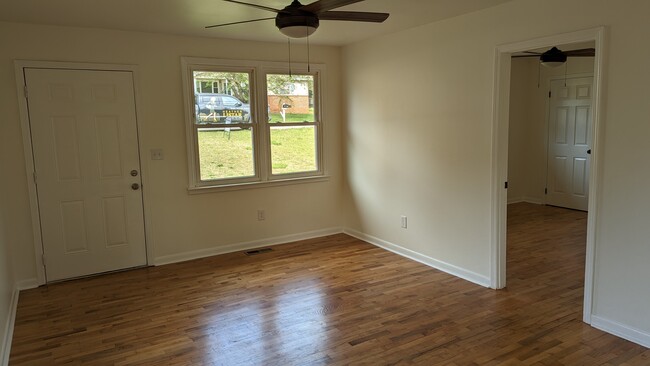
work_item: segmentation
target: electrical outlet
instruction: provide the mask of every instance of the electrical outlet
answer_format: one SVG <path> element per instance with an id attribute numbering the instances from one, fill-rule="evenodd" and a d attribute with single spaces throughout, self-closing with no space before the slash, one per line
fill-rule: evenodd
<path id="1" fill-rule="evenodd" d="M 152 149 L 150 150 L 151 156 L 151 160 L 164 160 L 164 156 L 163 151 L 162 149 Z"/>
<path id="2" fill-rule="evenodd" d="M 401 227 L 405 229 L 407 228 L 407 216 L 403 215 L 401 217 Z"/>
<path id="3" fill-rule="evenodd" d="M 265 210 L 261 209 L 257 211 L 257 220 L 260 221 L 264 221 L 266 217 L 265 212 Z"/>

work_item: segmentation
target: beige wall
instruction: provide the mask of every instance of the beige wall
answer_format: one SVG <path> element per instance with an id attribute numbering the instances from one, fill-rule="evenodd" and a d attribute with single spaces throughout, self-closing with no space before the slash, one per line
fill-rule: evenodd
<path id="1" fill-rule="evenodd" d="M 146 211 L 150 234 L 148 240 L 157 258 L 200 250 L 207 250 L 233 244 L 340 227 L 343 221 L 339 218 L 341 181 L 340 156 L 340 50 L 332 47 L 311 47 L 311 61 L 326 64 L 324 140 L 325 163 L 330 179 L 322 182 L 196 195 L 188 195 L 187 160 L 181 78 L 180 56 L 190 56 L 254 60 L 283 61 L 287 58 L 285 45 L 162 35 L 144 33 L 0 23 L 0 108 L 2 115 L 0 134 L 4 140 L 1 158 L 3 192 L 10 192 L 2 203 L 7 207 L 6 227 L 13 229 L 5 234 L 7 242 L 14 247 L 14 261 L 17 280 L 33 279 L 36 275 L 26 176 L 13 61 L 17 59 L 133 64 L 139 65 L 139 76 L 143 162 L 143 174 L 146 180 Z M 163 161 L 149 161 L 149 149 L 163 148 L 165 157 Z M 257 221 L 256 209 L 266 209 L 266 221 Z M 300 48 L 293 48 L 298 56 L 304 49 Z"/>
<path id="2" fill-rule="evenodd" d="M 647 282 L 649 277 L 650 197 L 648 193 L 650 146 L 646 142 L 650 132 L 647 86 L 650 81 L 650 74 L 641 72 L 650 61 L 650 48 L 640 46 L 650 35 L 650 2 L 643 0 L 627 0 L 624 7 L 618 2 L 602 0 L 552 0 L 546 1 L 518 0 L 485 10 L 362 42 L 346 47 L 343 54 L 344 90 L 347 99 L 344 137 L 348 183 L 347 201 L 348 223 L 351 228 L 481 275 L 489 276 L 490 268 L 492 148 L 491 144 L 494 56 L 497 45 L 604 25 L 608 27 L 607 64 L 605 68 L 603 166 L 598 199 L 600 206 L 596 232 L 596 259 L 593 315 L 614 323 L 650 333 L 650 320 L 646 308 L 650 300 Z M 410 227 L 406 230 L 398 228 L 400 214 L 408 214 Z"/>
<path id="3" fill-rule="evenodd" d="M 15 282 L 12 265 L 12 261 L 13 257 L 10 251 L 10 245 L 12 238 L 19 237 L 21 228 L 20 226 L 11 226 L 15 223 L 16 207 L 12 206 L 14 193 L 10 190 L 14 187 L 10 183 L 10 176 L 11 172 L 5 160 L 15 159 L 15 153 L 11 147 L 14 143 L 10 134 L 5 133 L 4 127 L 10 124 L 5 117 L 6 109 L 1 107 L 2 115 L 0 118 L 0 161 L 3 161 L 0 165 L 0 363 L 5 355 L 3 353 L 9 351 L 4 349 L 8 329 L 7 328 L 10 315 L 10 308 Z M 6 81 L 0 75 L 0 88 L 4 88 Z M 25 176 L 23 171 L 20 176 Z"/>
<path id="4" fill-rule="evenodd" d="M 8 325 L 11 314 L 11 304 L 14 287 L 14 281 L 9 252 L 6 231 L 4 224 L 5 208 L 3 204 L 3 200 L 0 200 L 0 362 L 2 362 L 4 355 L 9 351 L 4 349 L 8 330 Z"/>
<path id="5" fill-rule="evenodd" d="M 544 191 L 546 186 L 547 146 L 547 128 L 548 94 L 551 77 L 562 77 L 565 72 L 565 67 L 549 68 L 543 67 L 539 68 L 539 61 L 535 58 L 514 58 L 512 62 L 510 94 L 508 160 L 508 202 L 526 201 L 536 203 L 541 203 L 545 202 Z M 594 74 L 594 58 L 589 57 L 584 58 L 569 58 L 566 71 L 569 76 L 577 74 Z M 584 47 L 594 47 L 592 44 Z"/>

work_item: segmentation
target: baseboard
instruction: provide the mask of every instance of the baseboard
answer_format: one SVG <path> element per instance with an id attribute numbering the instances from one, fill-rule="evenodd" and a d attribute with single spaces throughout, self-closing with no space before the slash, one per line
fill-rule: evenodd
<path id="1" fill-rule="evenodd" d="M 518 198 L 508 199 L 507 204 L 522 203 L 528 203 L 541 205 L 545 203 L 541 200 L 537 198 L 527 197 L 520 197 Z"/>
<path id="2" fill-rule="evenodd" d="M 343 232 L 341 228 L 329 228 L 320 230 L 282 236 L 232 244 L 182 253 L 158 257 L 154 259 L 154 266 L 162 265 L 181 262 L 223 254 L 252 249 L 273 245 L 283 244 L 295 241 L 310 239 L 330 235 L 341 233 Z"/>
<path id="3" fill-rule="evenodd" d="M 650 334 L 640 330 L 638 330 L 623 324 L 594 315 L 591 315 L 591 325 L 596 328 L 603 331 L 643 346 L 650 349 Z"/>
<path id="4" fill-rule="evenodd" d="M 41 285 L 38 280 L 39 279 L 25 279 L 27 280 L 22 280 L 17 282 L 16 287 L 19 291 L 31 289 L 39 287 Z"/>
<path id="5" fill-rule="evenodd" d="M 485 287 L 490 287 L 490 279 L 487 277 L 462 268 L 433 258 L 403 247 L 398 245 L 352 229 L 347 228 L 342 231 L 349 235 L 407 258 L 421 263 L 449 274 L 479 285 Z"/>
<path id="6" fill-rule="evenodd" d="M 8 366 L 13 334 L 16 314 L 19 295 L 20 290 L 16 285 L 13 290 L 10 305 L 9 311 L 7 317 L 6 325 L 3 334 L 4 334 L 2 348 L 2 352 L 0 355 L 0 365 L 4 366 Z"/>

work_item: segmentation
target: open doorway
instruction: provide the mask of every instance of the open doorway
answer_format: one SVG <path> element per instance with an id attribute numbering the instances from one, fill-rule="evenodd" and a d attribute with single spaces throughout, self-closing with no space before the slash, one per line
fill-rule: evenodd
<path id="1" fill-rule="evenodd" d="M 562 271 L 552 271 L 554 265 L 561 265 L 553 256 L 553 245 L 562 247 L 563 238 L 571 236 L 580 246 L 570 245 L 574 250 L 566 255 L 583 263 L 568 270 L 582 272 L 584 276 L 576 275 L 579 284 L 570 284 L 568 288 L 584 293 L 583 320 L 590 323 L 592 297 L 595 212 L 597 208 L 598 147 L 600 82 L 602 59 L 603 29 L 599 28 L 537 39 L 498 47 L 495 78 L 494 153 L 494 226 L 492 284 L 494 288 L 504 288 L 510 278 L 507 273 L 509 250 L 506 238 L 513 240 L 511 235 L 516 235 L 518 240 L 529 240 L 512 264 L 513 274 L 522 269 L 537 272 L 550 268 L 549 277 L 563 278 Z M 556 69 L 539 68 L 539 59 L 531 57 L 529 61 L 513 61 L 511 57 L 528 51 L 547 50 L 554 46 L 563 49 L 592 47 L 596 49 L 594 59 L 567 63 Z M 541 205 L 551 203 L 548 199 L 549 183 L 553 183 L 555 191 L 578 192 L 573 188 L 585 187 L 579 195 L 584 196 L 585 205 L 571 210 Z M 589 83 L 591 128 L 583 125 L 586 120 L 582 105 L 553 105 L 548 91 L 553 88 L 566 100 L 571 94 L 584 95 L 583 87 Z M 587 157 L 566 155 L 562 158 L 554 158 L 554 143 L 562 142 L 561 135 L 568 141 L 577 141 L 593 154 Z M 557 232 L 552 245 L 542 241 L 542 234 L 569 227 L 573 235 L 561 230 Z M 521 252 L 540 256 L 535 265 L 514 267 L 526 261 Z M 583 181 L 573 181 L 554 174 L 564 169 L 573 177 L 577 171 L 584 177 Z M 507 227 L 508 202 L 519 202 L 511 212 L 515 225 Z M 541 287 L 546 280 L 538 277 L 536 285 Z M 579 107 L 580 119 L 577 126 L 575 116 Z M 576 163 L 568 169 L 568 162 Z M 560 109 L 565 113 L 564 118 L 559 113 Z M 589 215 L 579 209 L 589 210 Z M 537 208 L 545 209 L 537 212 Z"/>
<path id="2" fill-rule="evenodd" d="M 558 49 L 580 55 L 567 58 L 565 62 L 547 66 L 542 64 L 539 56 L 545 49 L 514 53 L 511 60 L 508 150 L 508 191 L 506 255 L 508 289 L 518 293 L 532 293 L 528 296 L 540 296 L 539 301 L 544 301 L 548 293 L 558 294 L 563 301 L 554 303 L 555 308 L 579 318 L 582 309 L 585 266 L 589 187 L 589 175 L 593 101 L 594 41 L 577 44 L 557 45 Z"/>

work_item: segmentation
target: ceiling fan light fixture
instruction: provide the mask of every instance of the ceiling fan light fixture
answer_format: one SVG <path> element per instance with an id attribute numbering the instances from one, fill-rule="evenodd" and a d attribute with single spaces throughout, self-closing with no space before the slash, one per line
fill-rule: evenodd
<path id="1" fill-rule="evenodd" d="M 280 32 L 290 38 L 304 38 L 309 36 L 315 32 L 319 26 L 319 21 L 318 17 L 312 14 L 300 14 L 296 15 L 292 14 L 290 15 L 279 13 L 276 18 L 275 23 Z"/>
<path id="2" fill-rule="evenodd" d="M 550 68 L 555 68 L 560 66 L 564 64 L 566 62 L 541 62 L 541 65 Z"/>
<path id="3" fill-rule="evenodd" d="M 288 27 L 279 28 L 280 32 L 290 38 L 303 38 L 307 37 L 315 32 L 317 28 L 309 26 L 286 26 Z"/>
<path id="4" fill-rule="evenodd" d="M 540 57 L 540 62 L 543 66 L 551 68 L 557 67 L 563 65 L 567 60 L 567 55 L 556 47 L 554 47 L 549 50 L 543 53 Z"/>

